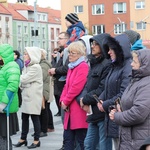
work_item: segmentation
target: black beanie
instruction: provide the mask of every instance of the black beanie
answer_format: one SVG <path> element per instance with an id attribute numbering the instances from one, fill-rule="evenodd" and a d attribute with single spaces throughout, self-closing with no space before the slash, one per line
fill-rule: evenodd
<path id="1" fill-rule="evenodd" d="M 131 44 L 133 45 L 136 41 L 140 39 L 140 34 L 137 32 L 132 30 L 128 30 L 124 32 L 128 37 L 130 41 Z"/>
<path id="2" fill-rule="evenodd" d="M 71 14 L 67 14 L 65 18 L 65 19 L 71 23 L 71 24 L 75 24 L 75 23 L 79 22 L 79 19 L 77 14 L 75 13 L 69 13 Z"/>

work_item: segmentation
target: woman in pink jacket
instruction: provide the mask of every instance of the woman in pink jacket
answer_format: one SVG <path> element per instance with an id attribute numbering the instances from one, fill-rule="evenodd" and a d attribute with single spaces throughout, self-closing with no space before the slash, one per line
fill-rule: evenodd
<path id="1" fill-rule="evenodd" d="M 72 150 L 74 149 L 75 137 L 80 145 L 81 150 L 84 150 L 84 138 L 85 138 L 88 125 L 86 122 L 86 112 L 81 108 L 80 107 L 76 100 L 76 98 L 80 93 L 84 87 L 85 84 L 87 79 L 88 71 L 89 68 L 87 63 L 85 61 L 85 51 L 86 49 L 84 45 L 81 41 L 77 41 L 72 43 L 68 46 L 69 60 L 70 63 L 68 65 L 69 69 L 67 75 L 66 83 L 63 90 L 60 100 L 62 108 L 65 110 L 64 123 L 64 149 L 67 150 Z"/>

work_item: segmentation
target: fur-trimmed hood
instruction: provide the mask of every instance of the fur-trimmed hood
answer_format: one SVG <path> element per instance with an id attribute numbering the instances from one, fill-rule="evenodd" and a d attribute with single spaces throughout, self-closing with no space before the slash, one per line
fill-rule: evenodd
<path id="1" fill-rule="evenodd" d="M 107 37 L 109 38 L 105 39 L 104 44 L 104 51 L 105 57 L 109 59 L 110 57 L 109 53 L 108 55 L 109 48 L 113 49 L 116 55 L 116 59 L 114 63 L 115 64 L 122 65 L 126 59 L 128 59 L 132 58 L 130 50 L 131 48 L 130 42 L 128 38 L 125 34 L 122 34 L 115 37 L 116 38 L 111 37 Z"/>

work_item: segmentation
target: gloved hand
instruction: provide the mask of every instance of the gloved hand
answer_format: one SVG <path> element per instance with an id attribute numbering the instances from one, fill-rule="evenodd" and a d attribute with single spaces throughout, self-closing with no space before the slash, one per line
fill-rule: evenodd
<path id="1" fill-rule="evenodd" d="M 0 103 L 0 113 L 4 113 L 3 109 L 4 111 L 4 109 L 7 105 L 4 103 Z"/>

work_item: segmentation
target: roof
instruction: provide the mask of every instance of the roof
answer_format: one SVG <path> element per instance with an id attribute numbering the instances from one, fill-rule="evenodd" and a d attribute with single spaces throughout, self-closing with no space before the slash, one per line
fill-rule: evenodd
<path id="1" fill-rule="evenodd" d="M 19 10 L 33 11 L 34 13 L 34 7 L 30 5 L 28 5 L 25 3 L 7 3 L 8 5 L 6 6 L 2 4 L 0 4 L 0 13 L 12 15 L 12 16 L 14 20 L 18 20 L 27 21 L 27 19 L 17 11 L 21 11 Z M 37 12 L 46 13 L 48 14 L 48 22 L 54 24 L 61 24 L 61 14 L 60 10 L 55 10 L 48 7 L 47 8 L 39 7 L 37 4 L 36 7 Z"/>
<path id="2" fill-rule="evenodd" d="M 4 6 L 5 5 L 0 4 L 0 14 L 12 15 L 11 14 Z"/>

